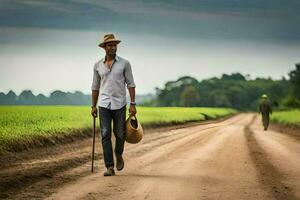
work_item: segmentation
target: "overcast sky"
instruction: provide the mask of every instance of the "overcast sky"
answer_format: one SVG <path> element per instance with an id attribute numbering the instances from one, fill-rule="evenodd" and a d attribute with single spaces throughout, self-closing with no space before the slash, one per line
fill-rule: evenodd
<path id="1" fill-rule="evenodd" d="M 300 0 L 205 0 L 183 1 L 169 0 L 161 1 L 87 0 L 72 0 L 68 1 L 52 0 L 0 0 L 0 92 L 7 92 L 12 88 L 17 94 L 26 89 L 30 89 L 36 94 L 41 93 L 48 95 L 54 90 L 72 91 L 79 90 L 85 93 L 90 93 L 92 78 L 93 64 L 104 56 L 104 51 L 96 45 L 105 33 L 114 33 L 122 41 L 119 46 L 118 55 L 127 59 L 131 62 L 138 94 L 153 93 L 155 87 L 162 87 L 166 81 L 174 80 L 185 75 L 189 75 L 201 80 L 215 76 L 219 77 L 224 73 L 238 72 L 249 75 L 253 78 L 258 77 L 271 77 L 275 79 L 279 79 L 293 69 L 295 63 L 300 62 Z"/>

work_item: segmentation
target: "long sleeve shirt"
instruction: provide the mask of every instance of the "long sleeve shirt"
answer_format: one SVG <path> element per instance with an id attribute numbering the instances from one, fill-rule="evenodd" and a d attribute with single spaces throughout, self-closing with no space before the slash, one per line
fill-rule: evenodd
<path id="1" fill-rule="evenodd" d="M 105 58 L 104 58 L 97 62 L 94 66 L 93 80 L 91 90 L 99 90 L 99 106 L 102 107 L 113 110 L 119 109 L 126 105 L 126 88 L 136 87 L 134 80 L 130 63 L 126 59 L 116 56 L 113 62 L 111 69 L 108 68 L 105 63 Z"/>

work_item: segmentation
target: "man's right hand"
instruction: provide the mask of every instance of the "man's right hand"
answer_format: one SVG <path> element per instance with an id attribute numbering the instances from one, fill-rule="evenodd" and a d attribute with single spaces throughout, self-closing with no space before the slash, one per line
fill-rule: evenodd
<path id="1" fill-rule="evenodd" d="M 94 118 L 97 118 L 97 107 L 92 107 L 91 114 Z"/>

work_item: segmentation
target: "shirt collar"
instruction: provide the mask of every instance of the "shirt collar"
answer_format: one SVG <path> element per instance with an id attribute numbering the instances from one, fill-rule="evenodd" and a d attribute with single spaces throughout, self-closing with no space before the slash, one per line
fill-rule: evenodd
<path id="1" fill-rule="evenodd" d="M 119 60 L 119 58 L 116 54 L 114 61 L 118 62 Z M 106 58 L 105 56 L 102 60 L 103 64 L 104 62 L 105 64 Z"/>

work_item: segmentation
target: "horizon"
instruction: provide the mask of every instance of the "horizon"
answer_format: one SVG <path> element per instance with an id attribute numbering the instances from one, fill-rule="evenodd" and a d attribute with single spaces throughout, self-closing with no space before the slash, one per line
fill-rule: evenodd
<path id="1" fill-rule="evenodd" d="M 17 92 L 17 91 L 13 89 L 9 89 L 5 91 L 0 91 L 0 93 L 8 94 L 11 90 L 12 91 L 18 96 L 24 91 L 31 91 L 33 95 L 37 96 L 40 94 L 41 94 L 47 97 L 50 97 L 50 94 L 55 91 L 60 91 L 66 93 L 71 93 L 80 92 L 84 94 L 85 95 L 91 95 L 91 93 L 84 93 L 83 91 L 77 90 L 70 90 L 52 89 L 51 91 L 44 93 L 46 92 L 37 92 L 31 89 L 29 89 L 28 88 Z M 270 79 L 273 81 L 280 81 L 284 79 L 289 80 L 289 77 L 283 76 L 281 78 L 277 79 L 275 79 L 271 77 L 252 77 L 245 74 L 239 73 L 245 77 L 246 81 L 254 80 L 259 79 Z M 215 76 L 208 78 L 200 80 L 198 78 L 197 80 L 199 83 L 205 80 L 211 79 L 214 78 L 218 78 L 218 79 L 222 78 L 223 75 L 230 75 L 235 74 L 240 72 L 232 72 L 234 73 L 227 74 L 223 74 L 219 76 Z M 171 81 L 175 81 L 185 76 L 181 76 L 176 79 L 168 80 L 161 86 L 164 86 L 167 82 Z M 155 95 L 155 93 L 151 93 L 137 94 L 139 93 L 135 94 L 140 96 L 149 95 Z M 161 89 L 164 87 L 155 87 Z M 126 89 L 126 93 L 128 96 L 128 92 Z M 196 78 L 192 76 L 191 76 L 189 77 Z M 299 63 L 294 63 L 297 64 Z"/>

